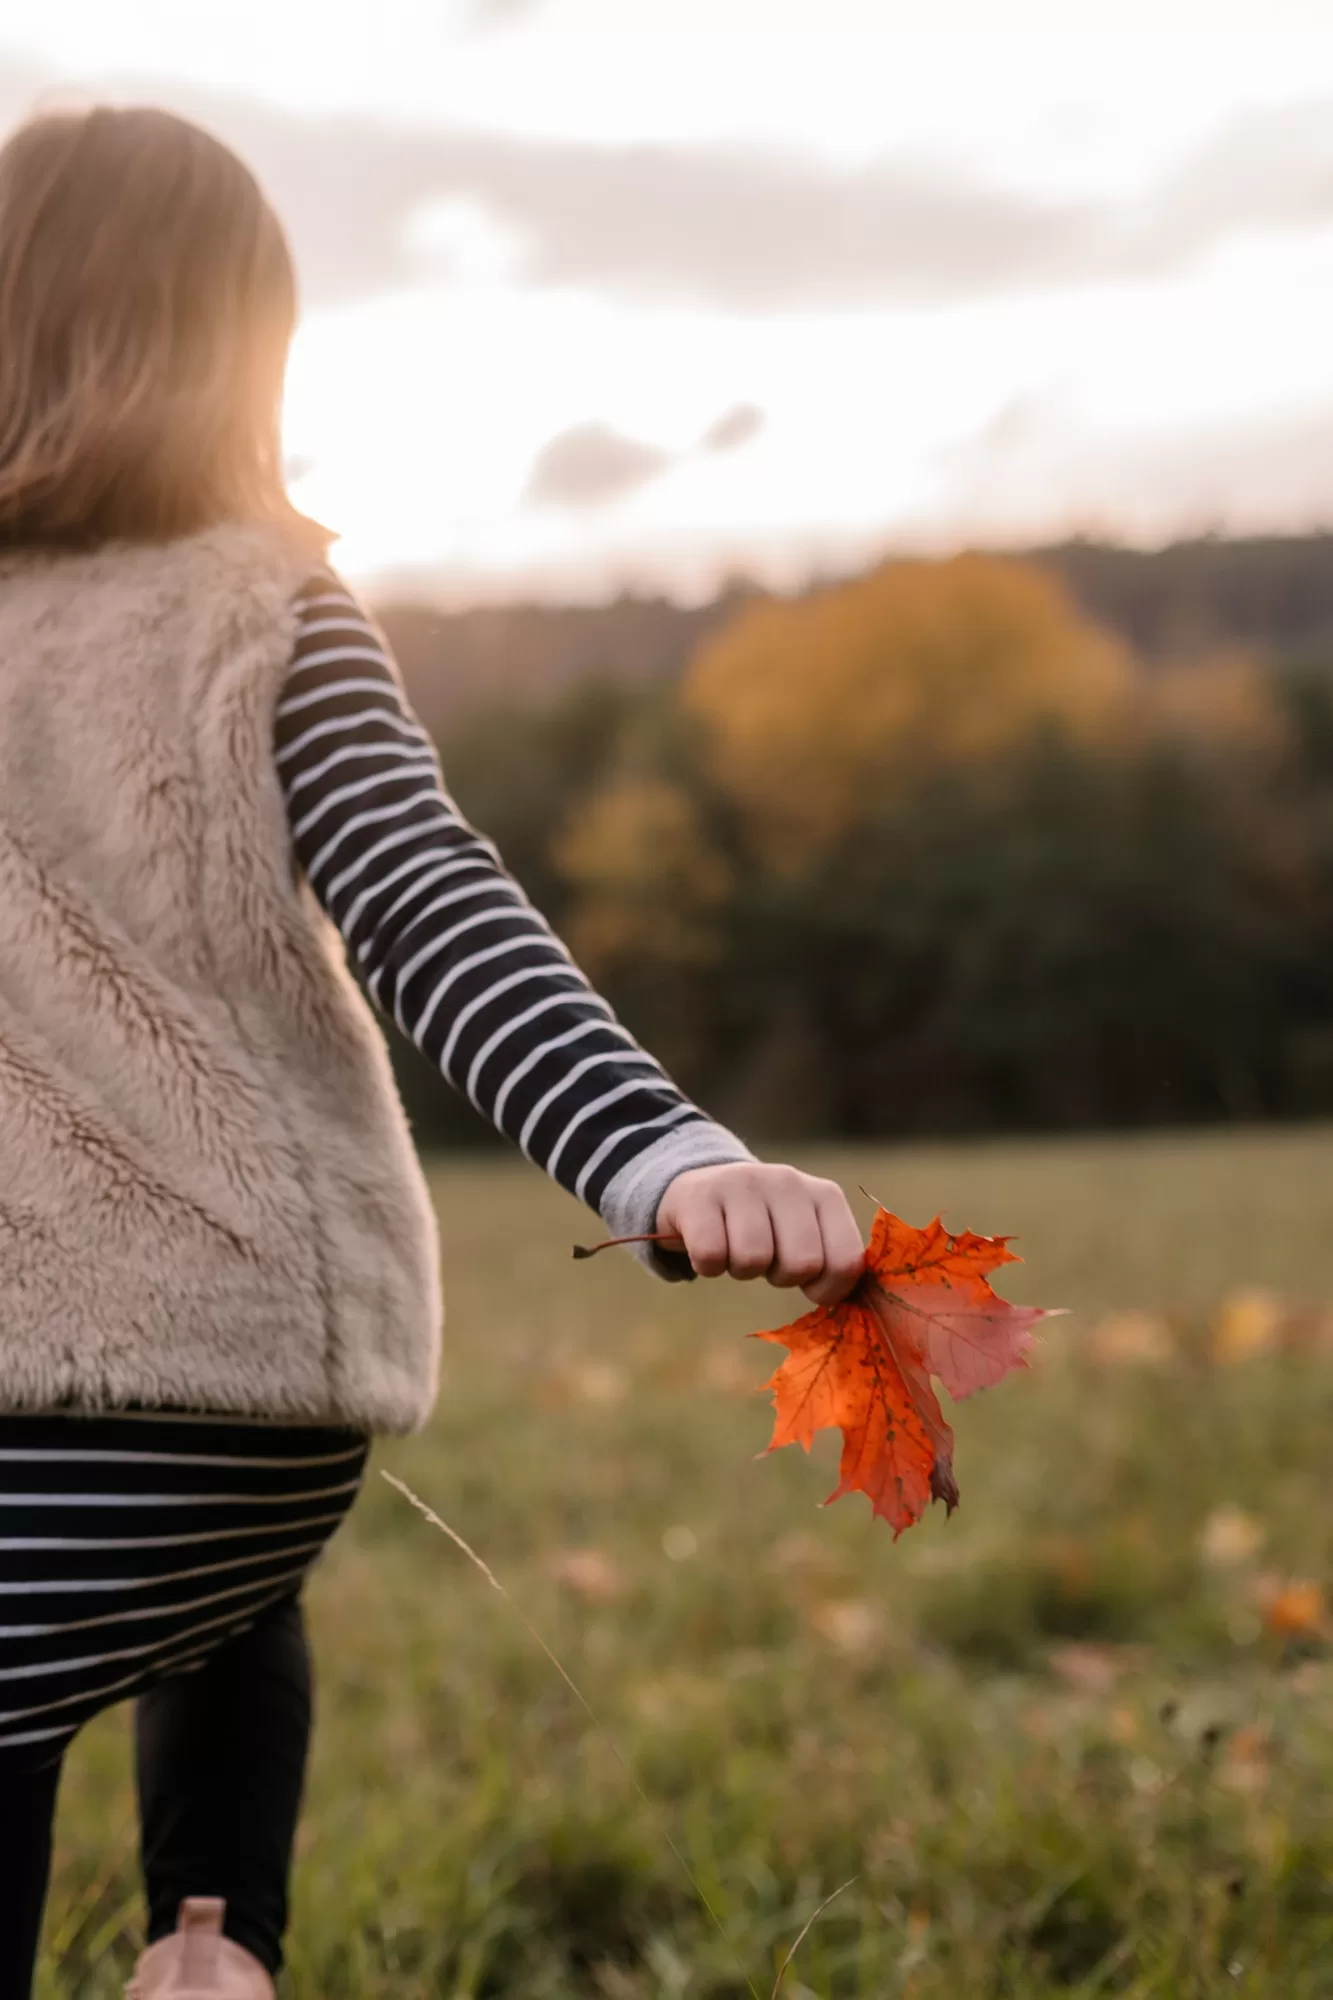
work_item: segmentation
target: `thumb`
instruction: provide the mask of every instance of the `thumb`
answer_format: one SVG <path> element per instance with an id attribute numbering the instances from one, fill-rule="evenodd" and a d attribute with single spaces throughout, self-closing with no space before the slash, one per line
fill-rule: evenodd
<path id="1" fill-rule="evenodd" d="M 656 1220 L 656 1234 L 676 1236 L 681 1243 L 695 1271 L 701 1276 L 717 1276 L 727 1270 L 729 1252 L 725 1218 L 720 1197 L 699 1185 L 679 1187 L 672 1182 L 659 1203 Z"/>

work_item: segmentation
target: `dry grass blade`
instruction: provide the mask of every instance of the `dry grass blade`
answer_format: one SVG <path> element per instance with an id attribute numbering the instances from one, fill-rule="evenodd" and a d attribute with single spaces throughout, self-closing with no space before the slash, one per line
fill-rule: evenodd
<path id="1" fill-rule="evenodd" d="M 612 1753 L 650 1817 L 659 1836 L 670 1851 L 729 1952 L 735 1957 L 734 1949 L 715 1910 L 663 1822 L 659 1812 L 608 1731 L 566 1669 L 488 1565 L 459 1533 L 441 1518 L 410 1487 L 394 1475 L 384 1470 L 381 1476 L 418 1511 L 463 1552 L 502 1597 L 566 1684 L 593 1726 Z M 735 1964 L 753 2000 L 761 1999 L 738 1957 Z"/>
<path id="2" fill-rule="evenodd" d="M 783 1960 L 774 1983 L 770 2000 L 779 2000 L 779 1992 L 787 1972 L 797 1952 L 816 1921 L 837 1897 L 859 1878 L 853 1877 L 831 1892 L 816 1908 L 800 1931 Z"/>

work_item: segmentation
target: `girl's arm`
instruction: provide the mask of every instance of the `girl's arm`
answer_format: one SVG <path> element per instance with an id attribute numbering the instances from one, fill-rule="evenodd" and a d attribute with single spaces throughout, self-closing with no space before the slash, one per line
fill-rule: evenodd
<path id="1" fill-rule="evenodd" d="M 758 1163 L 740 1140 L 700 1112 L 623 1028 L 506 870 L 492 844 L 467 824 L 445 789 L 435 748 L 409 705 L 396 663 L 372 622 L 333 572 L 313 576 L 297 601 L 299 635 L 276 715 L 275 752 L 298 858 L 315 894 L 338 927 L 374 1001 L 478 1110 L 561 1185 L 599 1212 L 612 1236 L 652 1233 L 667 1189 L 673 1187 L 672 1222 L 695 1251 L 694 1259 L 644 1246 L 643 1259 L 666 1278 L 727 1269 L 753 1276 L 781 1261 L 777 1218 L 761 1226 L 769 1195 L 795 1204 L 785 1234 L 804 1246 L 797 1283 L 815 1258 L 803 1182 L 829 1207 L 830 1184 Z M 727 1195 L 739 1221 L 733 1260 L 723 1211 Z"/>

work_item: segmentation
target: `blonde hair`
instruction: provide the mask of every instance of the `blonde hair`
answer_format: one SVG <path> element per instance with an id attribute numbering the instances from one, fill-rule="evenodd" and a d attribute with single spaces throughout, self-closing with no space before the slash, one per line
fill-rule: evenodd
<path id="1" fill-rule="evenodd" d="M 283 384 L 296 311 L 296 279 L 283 229 L 251 173 L 227 147 L 195 125 L 158 109 L 101 107 L 36 115 L 0 148 L 0 542 L 90 546 L 108 540 L 166 540 L 226 521 L 272 521 L 296 532 L 322 556 L 331 536 L 294 509 L 285 489 L 280 432 Z"/>

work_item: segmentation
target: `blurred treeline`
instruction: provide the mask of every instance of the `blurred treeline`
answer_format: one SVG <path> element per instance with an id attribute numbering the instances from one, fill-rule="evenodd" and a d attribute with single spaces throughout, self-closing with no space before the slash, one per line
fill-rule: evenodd
<path id="1" fill-rule="evenodd" d="M 601 610 L 518 608 L 453 616 L 382 607 L 414 701 L 436 735 L 450 787 L 630 1026 L 706 1107 L 753 1138 L 979 1132 L 1296 1116 L 1333 1111 L 1333 540 L 1205 542 L 1147 555 L 1077 544 L 1031 556 L 890 562 L 864 576 L 781 599 L 740 584 L 697 611 L 629 599 Z M 418 1136 L 428 1144 L 474 1136 L 476 1122 L 410 1048 L 394 1052 Z"/>

